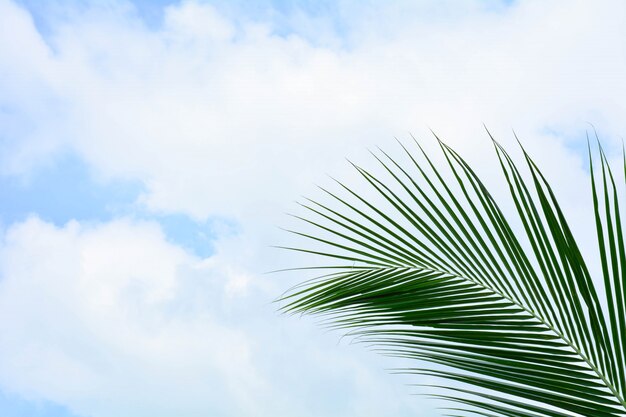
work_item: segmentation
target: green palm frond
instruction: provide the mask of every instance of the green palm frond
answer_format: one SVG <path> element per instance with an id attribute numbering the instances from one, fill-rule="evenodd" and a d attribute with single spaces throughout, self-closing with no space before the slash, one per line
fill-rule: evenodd
<path id="1" fill-rule="evenodd" d="M 458 403 L 449 409 L 450 415 L 519 416 L 588 416 L 601 417 L 626 416 L 626 253 L 620 207 L 624 202 L 618 183 L 626 184 L 626 156 L 623 174 L 614 175 L 600 147 L 598 173 L 594 173 L 592 153 L 590 149 L 591 189 L 602 273 L 596 283 L 550 186 L 529 155 L 522 149 L 528 172 L 525 178 L 507 152 L 491 138 L 518 217 L 511 223 L 471 167 L 456 152 L 437 138 L 447 165 L 444 173 L 415 140 L 417 153 L 401 144 L 408 163 L 402 164 L 381 150 L 373 155 L 379 162 L 382 176 L 353 165 L 376 198 L 360 193 L 338 181 L 339 193 L 321 189 L 332 203 L 309 200 L 301 204 L 308 214 L 299 218 L 314 232 L 292 231 L 311 242 L 305 248 L 287 248 L 333 259 L 332 272 L 293 289 L 283 299 L 285 311 L 323 315 L 333 327 L 346 330 L 385 353 L 415 360 L 418 366 L 403 371 L 454 380 L 438 396 Z"/>

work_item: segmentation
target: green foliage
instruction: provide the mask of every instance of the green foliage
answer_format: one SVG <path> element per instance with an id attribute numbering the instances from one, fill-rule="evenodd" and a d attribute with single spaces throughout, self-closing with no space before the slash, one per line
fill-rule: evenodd
<path id="1" fill-rule="evenodd" d="M 505 150 L 491 138 L 517 213 L 516 224 L 510 223 L 474 171 L 453 149 L 437 139 L 447 163 L 447 174 L 432 161 L 416 141 L 419 151 L 415 154 L 401 144 L 409 162 L 403 165 L 383 151 L 375 155 L 383 175 L 376 175 L 358 166 L 353 166 L 380 199 L 380 203 L 339 182 L 341 194 L 323 190 L 334 203 L 329 204 L 308 200 L 302 205 L 309 214 L 301 218 L 314 232 L 293 231 L 311 243 L 303 248 L 286 248 L 334 259 L 330 273 L 296 287 L 283 298 L 284 311 L 322 315 L 334 325 L 379 348 L 385 353 L 415 360 L 418 366 L 403 371 L 445 378 L 455 382 L 440 388 L 438 396 L 458 403 L 449 409 L 451 415 L 518 416 L 590 416 L 599 417 L 626 416 L 626 252 L 619 204 L 624 202 L 615 181 L 626 181 L 626 157 L 622 173 L 615 177 L 600 147 L 598 173 L 594 174 L 592 153 L 590 149 L 591 187 L 602 275 L 596 284 L 549 184 L 525 150 L 523 155 L 530 174 L 526 180 Z"/>

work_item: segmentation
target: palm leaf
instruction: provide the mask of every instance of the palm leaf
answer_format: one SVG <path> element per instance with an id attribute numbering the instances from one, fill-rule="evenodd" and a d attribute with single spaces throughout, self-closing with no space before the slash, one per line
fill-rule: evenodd
<path id="1" fill-rule="evenodd" d="M 400 371 L 440 377 L 452 382 L 437 396 L 460 404 L 449 409 L 451 415 L 517 416 L 590 416 L 601 417 L 626 416 L 626 273 L 626 254 L 617 181 L 600 147 L 599 173 L 594 173 L 592 153 L 590 149 L 591 187 L 604 286 L 597 286 L 550 186 L 530 156 L 522 149 L 529 176 L 525 177 L 504 148 L 491 138 L 516 211 L 516 224 L 511 224 L 474 171 L 458 153 L 437 138 L 448 168 L 441 170 L 415 140 L 417 153 L 400 143 L 408 163 L 401 163 L 380 149 L 373 155 L 381 166 L 381 176 L 354 165 L 376 199 L 337 181 L 340 192 L 322 191 L 333 203 L 308 200 L 301 204 L 308 214 L 296 217 L 314 231 L 291 231 L 311 242 L 307 247 L 290 249 L 334 259 L 340 265 L 325 265 L 333 272 L 299 285 L 282 298 L 284 311 L 322 315 L 330 327 L 342 329 L 386 354 L 416 360 L 417 366 Z M 624 180 L 626 184 L 626 160 L 624 156 Z"/>

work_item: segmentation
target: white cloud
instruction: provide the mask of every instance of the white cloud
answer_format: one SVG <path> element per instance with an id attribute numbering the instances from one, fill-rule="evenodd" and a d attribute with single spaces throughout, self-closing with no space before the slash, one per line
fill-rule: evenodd
<path id="1" fill-rule="evenodd" d="M 60 228 L 33 217 L 6 230 L 0 253 L 0 387 L 31 398 L 42 398 L 64 404 L 80 414 L 92 416 L 250 415 L 263 416 L 296 413 L 303 416 L 328 415 L 339 415 L 356 407 L 402 411 L 411 410 L 406 403 L 391 403 L 384 383 L 367 368 L 348 356 L 322 352 L 319 341 L 311 347 L 309 338 L 319 336 L 285 318 L 282 324 L 271 323 L 276 316 L 268 294 L 217 255 L 209 260 L 196 259 L 166 241 L 157 224 L 123 219 L 104 224 L 82 225 L 74 221 Z M 325 379 L 323 383 L 312 380 L 310 386 L 299 376 L 305 372 Z M 285 340 L 299 335 L 300 340 L 286 345 Z M 344 390 L 352 395 L 343 399 L 338 395 Z M 244 295 L 241 290 L 258 293 L 253 297 Z M 320 397 L 325 401 L 320 405 L 314 404 Z M 357 415 L 373 415 L 363 411 Z"/>
<path id="2" fill-rule="evenodd" d="M 19 77 L 39 85 L 60 104 L 37 109 L 35 132 L 20 138 L 16 153 L 24 156 L 21 166 L 31 166 L 27 156 L 56 145 L 75 149 L 103 175 L 139 179 L 149 186 L 144 201 L 152 210 L 183 211 L 199 218 L 218 213 L 233 216 L 256 216 L 259 210 L 274 210 L 276 203 L 298 193 L 325 170 L 338 171 L 343 156 L 368 144 L 387 142 L 393 135 L 405 136 L 408 130 L 423 135 L 426 123 L 474 156 L 489 151 L 480 123 L 485 122 L 500 136 L 510 137 L 509 127 L 516 127 L 531 147 L 550 138 L 541 131 L 547 127 L 581 131 L 590 120 L 612 135 L 624 130 L 622 97 L 626 89 L 623 77 L 626 61 L 621 43 L 624 28 L 618 2 L 560 3 L 524 2 L 501 12 L 486 11 L 469 2 L 464 14 L 429 19 L 428 7 L 393 7 L 380 12 L 387 20 L 362 12 L 350 26 L 348 47 L 319 46 L 296 35 L 284 37 L 273 35 L 271 24 L 229 21 L 210 6 L 187 2 L 167 8 L 162 29 L 148 30 L 122 7 L 118 12 L 86 13 L 59 25 L 49 41 L 53 48 L 46 48 L 23 12 L 6 3 L 2 14 L 14 33 L 23 33 L 21 49 L 6 41 L 1 52 L 10 80 Z M 4 99 L 21 104 L 20 115 L 29 115 L 38 98 L 20 88 Z"/>
<path id="3" fill-rule="evenodd" d="M 123 415 L 133 403 L 142 405 L 137 415 L 203 414 L 224 406 L 219 396 L 228 394 L 235 403 L 243 401 L 232 388 L 240 385 L 242 390 L 264 390 L 250 359 L 250 340 L 244 333 L 214 321 L 216 307 L 194 295 L 187 286 L 196 281 L 201 285 L 208 282 L 218 294 L 228 282 L 228 275 L 214 276 L 201 262 L 166 242 L 157 225 L 122 220 L 103 225 L 83 226 L 73 221 L 61 229 L 33 218 L 7 230 L 0 254 L 0 308 L 3 318 L 0 322 L 1 377 L 3 386 L 15 391 L 64 403 L 87 415 Z"/>
<path id="4" fill-rule="evenodd" d="M 0 380 L 6 389 L 51 399 L 93 416 L 228 414 L 227 404 L 240 406 L 239 415 L 334 415 L 368 415 L 359 407 L 404 412 L 412 408 L 375 381 L 377 364 L 361 365 L 347 357 L 360 351 L 345 347 L 328 349 L 336 338 L 319 336 L 309 322 L 293 322 L 276 316 L 269 302 L 294 281 L 259 274 L 292 263 L 292 259 L 265 248 L 279 240 L 273 226 L 283 221 L 282 212 L 326 172 L 346 176 L 345 154 L 360 159 L 367 145 L 391 143 L 392 136 L 424 135 L 428 124 L 480 166 L 489 183 L 498 185 L 494 157 L 480 123 L 486 122 L 505 143 L 513 142 L 509 130 L 514 126 L 556 187 L 579 233 L 589 236 L 588 203 L 580 198 L 580 183 L 586 179 L 577 147 L 588 120 L 600 127 L 609 146 L 626 128 L 623 98 L 626 94 L 623 2 L 519 2 L 508 8 L 480 2 L 401 2 L 379 8 L 343 1 L 338 8 L 345 34 L 333 33 L 331 20 L 298 13 L 286 17 L 303 32 L 279 37 L 274 22 L 228 18 L 214 7 L 193 1 L 166 8 L 163 26 L 149 30 L 123 2 L 72 13 L 52 23 L 52 33 L 43 41 L 27 12 L 9 1 L 0 0 L 0 152 L 3 175 L 27 175 L 66 149 L 78 153 L 102 179 L 121 178 L 143 182 L 148 190 L 138 202 L 157 212 L 181 212 L 201 219 L 217 214 L 239 221 L 242 234 L 217 242 L 217 256 L 203 261 L 166 242 L 155 224 L 123 220 L 101 225 L 69 224 L 60 229 L 35 219 L 8 228 L 2 250 L 0 293 Z M 310 386 L 329 394 L 342 385 L 350 401 L 325 408 L 315 402 Z M 285 357 L 294 361 L 285 370 Z"/>

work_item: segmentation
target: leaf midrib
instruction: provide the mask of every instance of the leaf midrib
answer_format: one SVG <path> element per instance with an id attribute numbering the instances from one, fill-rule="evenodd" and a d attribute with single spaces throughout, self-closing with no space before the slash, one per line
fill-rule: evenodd
<path id="1" fill-rule="evenodd" d="M 542 317 L 526 306 L 497 290 L 487 286 L 480 282 L 459 274 L 446 271 L 439 270 L 435 268 L 427 267 L 404 266 L 400 268 L 411 270 L 420 271 L 430 271 L 456 277 L 470 282 L 505 299 L 515 305 L 522 309 L 540 322 L 556 335 L 580 357 L 606 386 L 611 392 L 622 407 L 626 412 L 626 400 L 620 394 L 616 387 L 611 383 L 600 369 L 596 367 L 594 363 L 571 341 L 560 331 Z M 398 269 L 398 267 L 387 268 L 385 267 L 380 267 L 376 269 Z"/>

